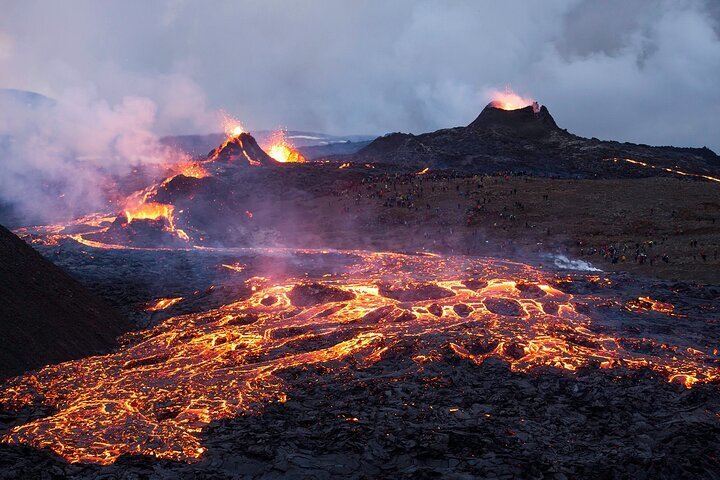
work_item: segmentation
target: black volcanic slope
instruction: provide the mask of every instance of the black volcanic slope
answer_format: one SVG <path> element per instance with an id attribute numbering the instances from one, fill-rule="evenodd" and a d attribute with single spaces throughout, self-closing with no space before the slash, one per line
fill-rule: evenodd
<path id="1" fill-rule="evenodd" d="M 244 132 L 226 141 L 219 147 L 211 151 L 206 158 L 209 160 L 217 160 L 222 162 L 247 166 L 256 165 L 271 166 L 279 163 L 267 154 L 258 144 L 254 137 L 249 134 Z"/>
<path id="2" fill-rule="evenodd" d="M 104 352 L 113 347 L 117 336 L 130 328 L 129 323 L 89 293 L 76 281 L 43 257 L 10 231 L 0 225 L 0 377 L 17 374 L 44 365 Z"/>
<path id="3" fill-rule="evenodd" d="M 628 169 L 628 162 L 612 162 L 611 158 L 628 158 L 662 167 L 675 168 L 697 174 L 717 176 L 720 171 L 720 157 L 707 148 L 654 147 L 646 145 L 582 138 L 558 127 L 547 108 L 543 105 L 537 112 L 530 106 L 515 110 L 504 110 L 488 105 L 474 121 L 467 126 L 440 130 L 418 135 L 395 133 L 380 137 L 356 154 L 355 160 L 359 162 L 377 162 L 418 167 L 465 169 L 483 173 L 510 171 L 565 177 L 596 178 L 610 178 L 627 176 L 629 172 L 651 176 L 666 173 L 656 169 Z"/>

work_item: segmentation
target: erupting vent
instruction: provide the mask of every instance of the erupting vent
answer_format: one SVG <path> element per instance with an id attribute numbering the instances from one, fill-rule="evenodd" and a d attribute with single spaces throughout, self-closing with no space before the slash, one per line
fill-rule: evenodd
<path id="1" fill-rule="evenodd" d="M 273 134 L 269 140 L 269 144 L 267 150 L 270 156 L 277 161 L 283 163 L 303 163 L 307 161 L 303 155 L 295 149 L 294 145 L 288 141 L 286 134 L 282 131 L 278 131 Z"/>
<path id="2" fill-rule="evenodd" d="M 496 90 L 491 92 L 491 101 L 489 105 L 495 108 L 505 110 L 516 110 L 531 106 L 536 114 L 540 111 L 540 107 L 538 103 L 532 99 L 523 97 L 517 94 L 508 85 L 504 91 L 498 91 Z"/>

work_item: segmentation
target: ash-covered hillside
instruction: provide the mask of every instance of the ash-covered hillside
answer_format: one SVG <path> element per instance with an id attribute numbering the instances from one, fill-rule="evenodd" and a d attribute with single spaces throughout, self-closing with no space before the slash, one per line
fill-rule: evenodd
<path id="1" fill-rule="evenodd" d="M 115 346 L 116 337 L 130 328 L 129 323 L 83 288 L 79 283 L 43 257 L 10 231 L 0 225 L 0 378 L 45 365 L 105 352 Z"/>

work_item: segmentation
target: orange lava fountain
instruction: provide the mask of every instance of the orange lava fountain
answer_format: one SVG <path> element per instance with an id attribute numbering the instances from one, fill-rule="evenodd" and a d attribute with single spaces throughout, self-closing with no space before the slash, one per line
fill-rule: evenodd
<path id="1" fill-rule="evenodd" d="M 285 133 L 282 131 L 277 131 L 270 138 L 270 144 L 267 148 L 267 153 L 275 160 L 282 163 L 304 163 L 307 161 L 303 155 L 299 153 L 287 139 Z"/>
<path id="2" fill-rule="evenodd" d="M 227 137 L 232 138 L 236 137 L 246 132 L 244 127 L 239 120 L 233 117 L 226 113 L 223 113 L 222 124 L 223 129 Z"/>
<path id="3" fill-rule="evenodd" d="M 504 91 L 493 90 L 490 94 L 491 100 L 490 104 L 492 107 L 504 110 L 514 110 L 536 105 L 536 102 L 531 98 L 522 97 L 514 92 L 508 85 Z"/>

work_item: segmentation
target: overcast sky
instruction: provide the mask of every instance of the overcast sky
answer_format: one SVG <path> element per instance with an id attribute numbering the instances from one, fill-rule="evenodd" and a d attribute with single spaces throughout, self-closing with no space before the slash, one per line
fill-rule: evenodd
<path id="1" fill-rule="evenodd" d="M 251 129 L 284 127 L 342 134 L 399 131 L 420 132 L 470 123 L 487 103 L 486 92 L 507 85 L 547 106 L 560 126 L 582 135 L 646 143 L 720 147 L 720 0 L 666 0 L 422 1 L 246 1 L 218 2 L 171 0 L 66 1 L 0 0 L 0 88 L 27 89 L 60 99 L 107 105 L 111 110 L 127 101 L 127 97 L 143 97 L 152 104 L 149 123 L 157 134 L 219 131 L 214 112 L 221 108 L 238 117 Z"/>

